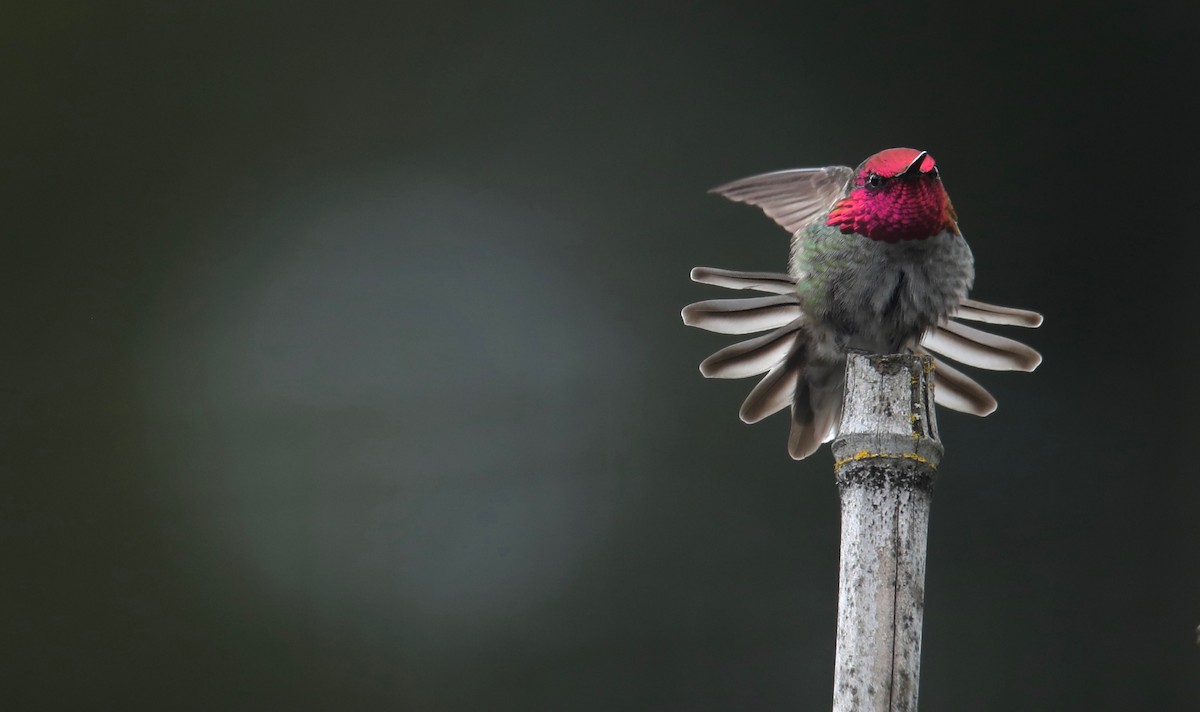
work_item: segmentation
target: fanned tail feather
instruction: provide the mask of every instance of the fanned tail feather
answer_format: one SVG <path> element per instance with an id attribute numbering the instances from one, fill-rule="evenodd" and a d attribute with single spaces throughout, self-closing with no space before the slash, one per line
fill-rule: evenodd
<path id="1" fill-rule="evenodd" d="M 756 423 L 790 406 L 791 416 L 788 450 L 793 459 L 805 459 L 838 434 L 844 386 L 844 360 L 810 362 L 811 334 L 796 293 L 796 279 L 783 273 L 733 271 L 698 267 L 691 272 L 693 281 L 732 289 L 760 291 L 772 296 L 700 301 L 682 309 L 683 323 L 717 333 L 744 334 L 772 331 L 720 350 L 702 362 L 699 371 L 708 378 L 741 378 L 767 373 L 743 401 L 739 414 L 744 423 Z M 1027 345 L 947 319 L 926 332 L 919 344 L 909 350 L 921 355 L 940 355 L 971 366 L 994 370 L 1032 371 L 1041 363 L 1041 355 Z M 941 406 L 984 417 L 997 409 L 997 401 L 983 386 L 936 356 L 934 401 Z M 949 318 L 986 323 L 1034 328 L 1042 324 L 1042 316 L 1034 312 L 965 299 Z"/>
<path id="2" fill-rule="evenodd" d="M 937 404 L 957 411 L 980 416 L 986 416 L 995 411 L 998 404 L 994 397 L 984 388 L 968 376 L 934 356 L 935 367 L 934 374 L 934 399 Z M 924 349 L 916 348 L 913 352 L 922 355 L 930 355 Z"/>
<path id="3" fill-rule="evenodd" d="M 837 435 L 841 418 L 845 363 L 840 361 L 833 363 L 817 363 L 809 364 L 794 393 L 792 412 L 792 423 L 789 435 L 788 452 L 793 459 L 800 460 L 812 455 L 823 443 L 833 439 Z"/>
<path id="4" fill-rule="evenodd" d="M 758 422 L 790 406 L 792 424 L 789 439 L 789 454 L 796 459 L 806 458 L 835 436 L 840 421 L 844 362 L 807 364 L 808 340 L 804 319 L 801 315 L 771 332 L 724 348 L 703 361 L 700 369 L 703 375 L 712 378 L 741 378 L 767 372 L 743 402 L 738 416 L 746 423 Z M 766 323 L 758 313 L 765 310 L 789 307 L 799 312 L 799 308 L 790 297 L 768 297 L 740 300 L 716 300 L 694 304 L 684 310 L 685 323 L 720 331 L 741 330 L 750 331 L 750 324 L 761 326 Z M 740 318 L 744 321 L 725 323 L 716 320 Z M 728 302 L 713 306 L 716 301 Z"/>
<path id="5" fill-rule="evenodd" d="M 721 299 L 698 302 L 685 307 L 681 314 L 685 324 L 714 332 L 728 334 L 741 334 L 754 333 L 778 328 L 788 324 L 802 316 L 798 299 L 794 294 L 740 299 Z"/>
<path id="6" fill-rule="evenodd" d="M 1041 363 L 1041 356 L 1037 351 L 1017 341 L 992 334 L 951 321 L 945 321 L 926 332 L 920 343 L 926 349 L 964 364 L 991 370 L 1007 370 L 1032 371 Z"/>
<path id="7" fill-rule="evenodd" d="M 785 361 L 774 368 L 755 386 L 742 404 L 739 415 L 743 422 L 750 424 L 758 422 L 789 406 L 792 402 L 794 393 L 803 371 L 803 364 L 790 355 Z"/>
<path id="8" fill-rule="evenodd" d="M 696 267 L 691 272 L 691 278 L 694 282 L 733 289 L 754 290 L 778 294 L 795 294 L 796 280 L 787 274 L 783 273 L 732 271 L 714 268 Z"/>
<path id="9" fill-rule="evenodd" d="M 701 373 L 707 378 L 742 378 L 759 374 L 767 371 L 784 361 L 796 340 L 800 323 L 797 321 L 764 335 L 726 347 L 704 360 L 700 366 Z"/>
<path id="10" fill-rule="evenodd" d="M 951 317 L 987 323 L 1018 326 L 1028 328 L 1036 328 L 1042 324 L 1043 318 L 1041 314 L 1031 311 L 995 305 L 968 299 L 963 301 L 956 311 Z"/>

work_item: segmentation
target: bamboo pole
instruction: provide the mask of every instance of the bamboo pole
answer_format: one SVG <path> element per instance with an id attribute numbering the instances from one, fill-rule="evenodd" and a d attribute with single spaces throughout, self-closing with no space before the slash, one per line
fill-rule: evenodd
<path id="1" fill-rule="evenodd" d="M 842 534 L 833 712 L 913 712 L 917 710 L 928 520 L 935 472 L 944 450 L 938 438 L 933 401 L 933 360 L 928 357 L 905 355 L 851 355 L 848 360 L 845 397 L 840 434 L 833 444 L 836 476 L 841 500 Z"/>

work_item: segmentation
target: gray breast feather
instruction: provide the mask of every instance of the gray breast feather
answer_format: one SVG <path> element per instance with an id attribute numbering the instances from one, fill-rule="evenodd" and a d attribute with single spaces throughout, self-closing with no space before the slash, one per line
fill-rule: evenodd
<path id="1" fill-rule="evenodd" d="M 967 296 L 974 278 L 973 261 L 969 248 L 960 236 L 946 232 L 925 240 L 894 243 L 877 242 L 861 237 L 823 232 L 797 255 L 797 265 L 811 285 L 797 285 L 807 311 L 824 320 L 846 347 L 878 352 L 893 352 L 918 339 L 927 328 L 934 326 L 955 310 Z"/>

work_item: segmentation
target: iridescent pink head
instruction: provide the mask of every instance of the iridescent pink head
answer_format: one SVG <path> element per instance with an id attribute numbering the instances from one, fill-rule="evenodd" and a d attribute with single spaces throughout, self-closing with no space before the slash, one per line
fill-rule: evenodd
<path id="1" fill-rule="evenodd" d="M 839 228 L 844 233 L 856 233 L 871 239 L 892 243 L 905 240 L 925 239 L 946 231 L 958 234 L 957 218 L 941 181 L 935 161 L 927 152 L 908 148 L 893 148 L 875 154 L 862 163 L 856 171 L 847 196 L 834 205 L 826 224 Z"/>

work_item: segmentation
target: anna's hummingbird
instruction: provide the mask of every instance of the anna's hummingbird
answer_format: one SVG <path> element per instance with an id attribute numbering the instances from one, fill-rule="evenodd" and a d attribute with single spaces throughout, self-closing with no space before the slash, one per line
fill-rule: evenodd
<path id="1" fill-rule="evenodd" d="M 873 155 L 854 170 L 844 166 L 780 171 L 743 179 L 712 189 L 729 199 L 757 206 L 793 235 L 789 273 L 736 272 L 699 267 L 690 274 L 695 282 L 775 294 L 767 297 L 704 301 L 686 307 L 682 313 L 684 323 L 720 333 L 743 334 L 772 330 L 766 334 L 723 349 L 701 363 L 701 374 L 711 378 L 739 378 L 768 373 L 744 401 L 740 413 L 743 422 L 754 423 L 790 405 L 792 416 L 789 452 L 794 459 L 803 459 L 837 435 L 843 398 L 845 361 L 848 353 L 937 353 L 968 365 L 995 370 L 1034 370 L 1042 357 L 1026 345 L 957 323 L 956 319 L 1036 328 L 1043 319 L 1038 313 L 981 303 L 967 298 L 974 279 L 973 255 L 963 237 L 934 159 L 927 152 L 895 147 Z M 996 401 L 980 384 L 936 358 L 935 401 L 943 406 L 982 416 L 995 411 Z"/>

